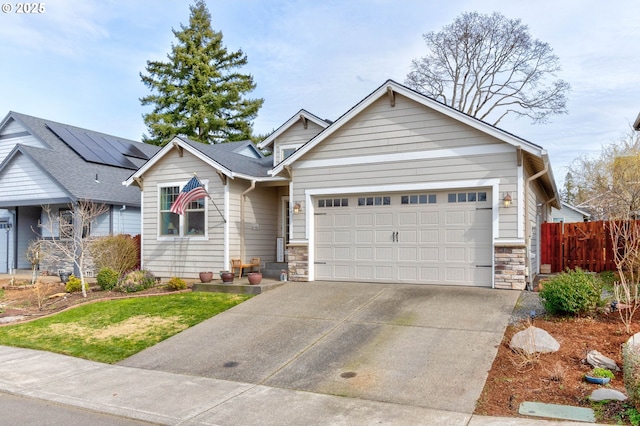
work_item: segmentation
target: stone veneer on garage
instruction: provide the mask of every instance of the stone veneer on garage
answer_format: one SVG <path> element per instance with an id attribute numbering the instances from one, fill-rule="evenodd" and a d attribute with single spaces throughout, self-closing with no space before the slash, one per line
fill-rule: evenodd
<path id="1" fill-rule="evenodd" d="M 308 245 L 304 244 L 290 244 L 287 246 L 288 260 L 288 281 L 309 281 Z"/>
<path id="2" fill-rule="evenodd" d="M 526 254 L 526 250 L 525 246 L 496 246 L 494 254 L 495 258 L 494 283 L 496 289 L 510 289 L 523 290 L 526 285 L 526 265 L 525 260 Z"/>

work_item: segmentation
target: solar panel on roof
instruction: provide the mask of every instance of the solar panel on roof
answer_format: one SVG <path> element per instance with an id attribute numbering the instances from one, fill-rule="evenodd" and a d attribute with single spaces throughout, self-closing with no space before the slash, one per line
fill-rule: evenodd
<path id="1" fill-rule="evenodd" d="M 112 143 L 117 138 L 112 138 L 94 134 L 93 137 L 88 133 L 80 129 L 67 127 L 53 123 L 48 123 L 47 126 L 74 151 L 86 161 L 101 164 L 130 169 L 135 169 L 139 168 L 124 155 L 126 147 L 120 143 Z"/>

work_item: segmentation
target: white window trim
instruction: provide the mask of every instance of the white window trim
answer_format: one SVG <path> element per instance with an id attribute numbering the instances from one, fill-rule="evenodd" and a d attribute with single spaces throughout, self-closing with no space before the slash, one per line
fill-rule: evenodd
<path id="1" fill-rule="evenodd" d="M 280 155 L 280 161 L 284 161 L 286 159 L 284 155 L 284 151 L 288 149 L 294 149 L 294 152 L 298 150 L 303 144 L 288 144 L 286 145 L 282 145 L 278 147 Z"/>
<path id="2" fill-rule="evenodd" d="M 179 233 L 171 236 L 161 234 L 161 223 L 160 218 L 161 208 L 161 189 L 168 187 L 179 187 L 179 192 L 188 182 L 188 180 L 184 181 L 174 182 L 164 182 L 157 185 L 157 200 L 155 209 L 157 218 L 156 237 L 157 241 L 173 241 L 178 238 L 182 239 L 187 238 L 194 241 L 205 241 L 209 239 L 208 230 L 208 204 L 205 196 L 204 211 L 204 234 L 190 235 L 189 234 L 183 235 Z M 179 215 L 179 231 L 182 232 L 185 218 L 184 215 Z M 201 182 L 204 186 L 206 191 L 208 192 L 208 179 L 200 179 Z"/>

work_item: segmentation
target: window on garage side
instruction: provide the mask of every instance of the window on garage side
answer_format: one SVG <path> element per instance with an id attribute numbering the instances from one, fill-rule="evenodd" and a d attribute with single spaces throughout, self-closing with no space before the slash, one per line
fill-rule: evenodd
<path id="1" fill-rule="evenodd" d="M 369 206 L 387 206 L 391 205 L 391 196 L 364 196 L 358 198 L 358 207 Z"/>
<path id="2" fill-rule="evenodd" d="M 448 204 L 449 203 L 477 202 L 487 202 L 487 193 L 484 191 L 479 191 L 477 192 L 467 192 L 449 193 L 447 197 Z"/>
<path id="3" fill-rule="evenodd" d="M 324 199 L 319 199 L 317 200 L 317 204 L 319 208 L 332 207 L 348 207 L 348 198 L 322 198 Z"/>
<path id="4" fill-rule="evenodd" d="M 400 198 L 401 204 L 405 205 L 412 204 L 433 204 L 437 203 L 437 198 L 436 194 L 415 194 L 411 195 L 402 195 Z"/>

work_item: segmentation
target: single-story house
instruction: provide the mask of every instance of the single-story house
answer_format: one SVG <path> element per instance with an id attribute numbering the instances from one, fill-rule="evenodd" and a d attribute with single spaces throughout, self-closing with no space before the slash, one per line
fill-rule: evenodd
<path id="1" fill-rule="evenodd" d="M 200 271 L 229 270 L 231 259 L 260 257 L 263 262 L 287 260 L 289 280 L 306 281 L 318 280 L 458 285 L 522 289 L 539 270 L 538 242 L 539 224 L 550 219 L 551 207 L 561 207 L 547 152 L 541 147 L 456 110 L 397 83 L 390 79 L 332 123 L 301 109 L 257 147 L 274 153 L 266 157 L 246 144 L 206 145 L 177 136 L 123 183 L 138 186 L 142 194 L 142 265 L 160 276 L 197 277 Z M 195 172 L 210 196 L 192 203 L 183 216 L 170 212 L 170 205 Z"/>
<path id="2" fill-rule="evenodd" d="M 0 273 L 6 273 L 16 269 L 27 269 L 31 267 L 25 257 L 25 251 L 30 241 L 39 238 L 52 238 L 44 227 L 40 229 L 39 224 L 47 223 L 48 217 L 42 207 L 46 206 L 63 220 L 69 216 L 69 208 L 79 201 L 90 201 L 108 206 L 109 212 L 101 216 L 90 231 L 93 236 L 121 233 L 135 235 L 140 234 L 140 201 L 139 190 L 122 186 L 122 181 L 158 151 L 158 147 L 94 131 L 10 111 L 0 123 Z M 71 270 L 70 264 L 42 266 L 47 268 Z M 52 236 L 59 237 L 57 228 Z"/>
<path id="3" fill-rule="evenodd" d="M 580 222 L 585 222 L 589 221 L 590 214 L 568 203 L 561 202 L 561 209 L 553 208 L 551 212 L 551 222 L 573 223 Z"/>

